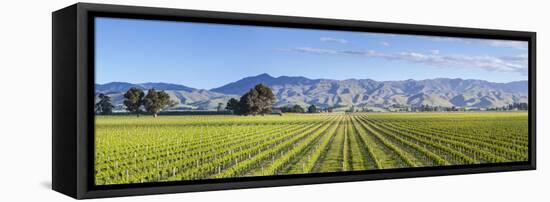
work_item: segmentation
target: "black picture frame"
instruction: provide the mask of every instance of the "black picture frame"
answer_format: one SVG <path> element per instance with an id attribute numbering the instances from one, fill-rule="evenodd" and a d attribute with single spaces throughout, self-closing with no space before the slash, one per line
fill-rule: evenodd
<path id="1" fill-rule="evenodd" d="M 77 199 L 186 192 L 249 188 L 342 182 L 402 178 L 526 170 L 536 170 L 536 32 L 530 32 L 420 25 L 373 22 L 251 14 L 174 9 L 82 3 L 78 3 L 52 13 L 52 40 L 53 44 L 52 53 L 52 114 L 52 189 Z M 354 31 L 459 37 L 491 39 L 519 40 L 528 42 L 528 71 L 529 113 L 528 118 L 529 128 L 529 159 L 525 162 L 504 163 L 435 167 L 411 168 L 359 171 L 340 173 L 326 173 L 280 176 L 270 176 L 228 179 L 134 184 L 98 186 L 93 184 L 94 148 L 94 114 L 93 110 L 94 84 L 94 28 L 93 18 L 98 16 L 143 19 L 247 25 Z"/>

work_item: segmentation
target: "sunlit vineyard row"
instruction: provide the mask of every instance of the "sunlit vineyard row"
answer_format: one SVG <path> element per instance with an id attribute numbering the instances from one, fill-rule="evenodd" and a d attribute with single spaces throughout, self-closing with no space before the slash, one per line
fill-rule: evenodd
<path id="1" fill-rule="evenodd" d="M 301 115 L 287 114 L 280 116 L 226 116 L 220 115 L 198 116 L 164 116 L 156 117 L 110 116 L 96 116 L 95 146 L 95 181 L 97 185 L 190 180 L 312 173 L 337 172 L 416 167 L 458 165 L 524 161 L 528 160 L 528 121 L 526 112 L 468 112 L 462 113 L 334 113 Z"/>

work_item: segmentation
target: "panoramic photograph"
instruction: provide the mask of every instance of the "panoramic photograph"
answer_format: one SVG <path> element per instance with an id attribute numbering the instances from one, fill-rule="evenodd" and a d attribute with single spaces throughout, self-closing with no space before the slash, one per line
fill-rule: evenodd
<path id="1" fill-rule="evenodd" d="M 529 161 L 528 107 L 528 42 L 520 41 L 378 33 L 166 21 L 96 17 L 95 22 L 95 112 L 94 173 L 96 185 L 111 185 L 198 180 L 345 172 L 520 162 Z"/>

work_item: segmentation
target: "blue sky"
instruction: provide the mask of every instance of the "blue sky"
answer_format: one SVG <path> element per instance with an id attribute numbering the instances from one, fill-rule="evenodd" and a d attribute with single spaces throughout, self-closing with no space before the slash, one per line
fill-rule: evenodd
<path id="1" fill-rule="evenodd" d="M 273 76 L 302 76 L 314 79 L 320 78 L 341 80 L 350 78 L 361 79 L 367 78 L 382 81 L 393 80 L 445 78 L 480 79 L 495 82 L 504 82 L 527 80 L 527 42 L 405 35 L 284 28 L 178 22 L 105 18 L 96 18 L 96 83 L 102 84 L 115 81 L 135 83 L 152 82 L 176 83 L 199 89 L 211 89 L 250 76 L 267 73 Z"/>

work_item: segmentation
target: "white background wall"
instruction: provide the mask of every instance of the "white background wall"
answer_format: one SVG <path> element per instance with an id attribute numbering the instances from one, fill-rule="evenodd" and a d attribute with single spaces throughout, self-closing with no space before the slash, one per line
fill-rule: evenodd
<path id="1" fill-rule="evenodd" d="M 549 96 L 550 79 L 548 54 L 550 54 L 550 27 L 547 22 L 550 17 L 547 1 L 535 0 L 510 1 L 506 0 L 490 1 L 469 0 L 451 1 L 429 0 L 390 0 L 368 1 L 334 0 L 330 1 L 280 0 L 235 0 L 231 1 L 197 0 L 151 0 L 125 1 L 89 1 L 97 3 L 113 3 L 133 5 L 270 14 L 392 22 L 454 26 L 534 31 L 538 32 L 538 128 L 538 170 L 532 171 L 421 178 L 270 188 L 117 198 L 108 201 L 237 201 L 241 202 L 252 201 L 367 201 L 525 201 L 529 200 L 540 201 L 550 200 L 549 144 L 547 136 L 550 131 L 549 120 Z M 74 3 L 68 0 L 42 1 L 21 1 L 2 1 L 0 13 L 0 201 L 66 201 L 70 198 L 50 190 L 51 178 L 51 12 Z"/>

